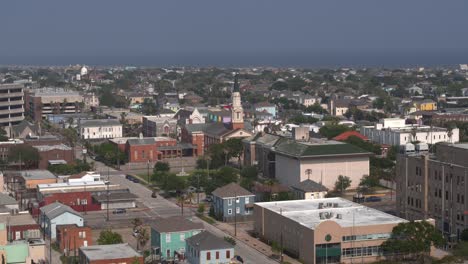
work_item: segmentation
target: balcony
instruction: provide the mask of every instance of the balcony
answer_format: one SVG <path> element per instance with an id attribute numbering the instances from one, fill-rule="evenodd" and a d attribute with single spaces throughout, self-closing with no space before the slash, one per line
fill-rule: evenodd
<path id="1" fill-rule="evenodd" d="M 24 116 L 19 116 L 17 117 L 5 118 L 1 118 L 0 120 L 0 124 L 4 124 L 12 122 L 18 122 L 23 120 L 24 118 Z"/>
<path id="2" fill-rule="evenodd" d="M 21 92 L 18 92 L 14 93 L 0 93 L 0 98 L 18 97 L 22 97 L 23 95 L 23 93 Z"/>
<path id="3" fill-rule="evenodd" d="M 24 101 L 22 100 L 16 100 L 14 101 L 10 101 L 0 102 L 0 106 L 4 106 L 19 105 L 24 105 Z"/>
<path id="4" fill-rule="evenodd" d="M 0 115 L 7 114 L 22 113 L 24 112 L 24 109 L 22 108 L 17 108 L 15 109 L 10 109 L 0 110 Z"/>

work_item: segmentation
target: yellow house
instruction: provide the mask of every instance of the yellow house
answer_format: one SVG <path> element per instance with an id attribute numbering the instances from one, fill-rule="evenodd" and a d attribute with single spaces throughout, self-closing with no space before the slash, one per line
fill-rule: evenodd
<path id="1" fill-rule="evenodd" d="M 415 106 L 418 111 L 433 111 L 437 110 L 437 105 L 434 101 L 429 99 L 425 99 L 425 100 L 418 102 L 417 102 L 414 104 Z"/>

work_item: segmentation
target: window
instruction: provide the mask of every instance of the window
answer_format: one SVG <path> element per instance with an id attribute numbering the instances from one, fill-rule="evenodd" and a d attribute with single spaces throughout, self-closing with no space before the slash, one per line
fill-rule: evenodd
<path id="1" fill-rule="evenodd" d="M 83 205 L 87 205 L 87 199 L 83 199 L 82 201 L 81 199 L 81 204 Z"/>
<path id="2" fill-rule="evenodd" d="M 236 207 L 236 214 L 239 214 L 240 212 L 240 207 Z"/>
<path id="3" fill-rule="evenodd" d="M 249 197 L 245 197 L 245 204 L 248 204 L 249 202 Z"/>
<path id="4" fill-rule="evenodd" d="M 228 209 L 228 214 L 231 215 L 232 213 L 232 209 Z"/>
<path id="5" fill-rule="evenodd" d="M 86 238 L 86 232 L 84 231 L 80 232 L 79 233 L 79 238 Z"/>
<path id="6" fill-rule="evenodd" d="M 236 199 L 236 203 L 239 203 L 240 202 L 240 198 L 237 197 Z"/>
<path id="7" fill-rule="evenodd" d="M 218 260 L 219 258 L 219 251 L 216 251 L 215 254 L 215 259 Z"/>
<path id="8" fill-rule="evenodd" d="M 230 255 L 230 250 L 227 250 L 226 253 L 226 259 L 230 259 L 231 258 Z"/>
<path id="9" fill-rule="evenodd" d="M 180 241 L 185 241 L 185 233 L 181 233 L 180 236 Z"/>
<path id="10" fill-rule="evenodd" d="M 166 234 L 166 243 L 170 243 L 171 241 L 171 235 L 170 234 Z"/>
<path id="11" fill-rule="evenodd" d="M 232 205 L 232 199 L 228 199 L 228 205 Z"/>
<path id="12" fill-rule="evenodd" d="M 211 254 L 212 253 L 208 252 L 206 254 L 206 260 L 211 260 Z"/>

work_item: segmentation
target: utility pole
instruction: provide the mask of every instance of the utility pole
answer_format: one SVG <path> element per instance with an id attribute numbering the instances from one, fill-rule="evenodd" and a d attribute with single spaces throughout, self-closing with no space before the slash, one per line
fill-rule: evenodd
<path id="1" fill-rule="evenodd" d="M 198 172 L 197 175 L 197 204 L 199 204 L 199 200 L 200 188 L 200 176 Z"/>
<path id="2" fill-rule="evenodd" d="M 280 238 L 280 263 L 283 263 L 283 224 L 281 225 Z M 280 208 L 280 215 L 282 215 L 282 208 Z"/>
<path id="3" fill-rule="evenodd" d="M 87 207 L 86 209 L 88 202 L 86 198 L 85 201 L 86 199 L 86 204 L 83 204 L 84 213 L 86 216 L 87 212 Z M 87 194 L 86 190 L 87 192 L 86 187 L 87 183 L 85 180 L 84 185 L 84 194 L 87 198 Z"/>
<path id="4" fill-rule="evenodd" d="M 109 179 L 109 175 L 110 171 L 109 170 L 109 165 L 107 169 L 108 169 L 107 179 L 106 183 L 107 187 L 106 190 L 107 188 L 107 204 L 106 208 L 107 212 L 107 223 L 109 220 L 109 183 L 110 185 Z"/>
<path id="5" fill-rule="evenodd" d="M 150 160 L 148 160 L 147 163 L 147 180 L 148 186 L 150 186 L 150 182 L 149 169 Z"/>
<path id="6" fill-rule="evenodd" d="M 235 219 L 234 228 L 234 236 L 237 237 L 237 193 L 235 193 L 235 199 L 234 203 L 235 207 L 234 211 L 235 209 L 234 215 Z"/>

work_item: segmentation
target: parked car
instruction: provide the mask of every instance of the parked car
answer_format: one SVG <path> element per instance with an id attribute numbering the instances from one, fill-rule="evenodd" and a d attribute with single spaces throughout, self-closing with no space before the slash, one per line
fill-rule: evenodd
<path id="1" fill-rule="evenodd" d="M 128 175 L 128 174 L 124 177 L 128 180 L 133 181 L 134 177 L 132 175 Z"/>
<path id="2" fill-rule="evenodd" d="M 113 214 L 122 214 L 126 213 L 126 209 L 122 208 L 118 209 L 115 209 L 113 212 Z"/>
<path id="3" fill-rule="evenodd" d="M 136 178 L 133 178 L 132 182 L 133 181 L 135 183 L 140 183 L 140 180 Z"/>
<path id="4" fill-rule="evenodd" d="M 368 197 L 364 200 L 367 202 L 381 202 L 382 200 L 382 198 L 380 197 L 375 196 L 371 196 L 369 197 Z"/>

